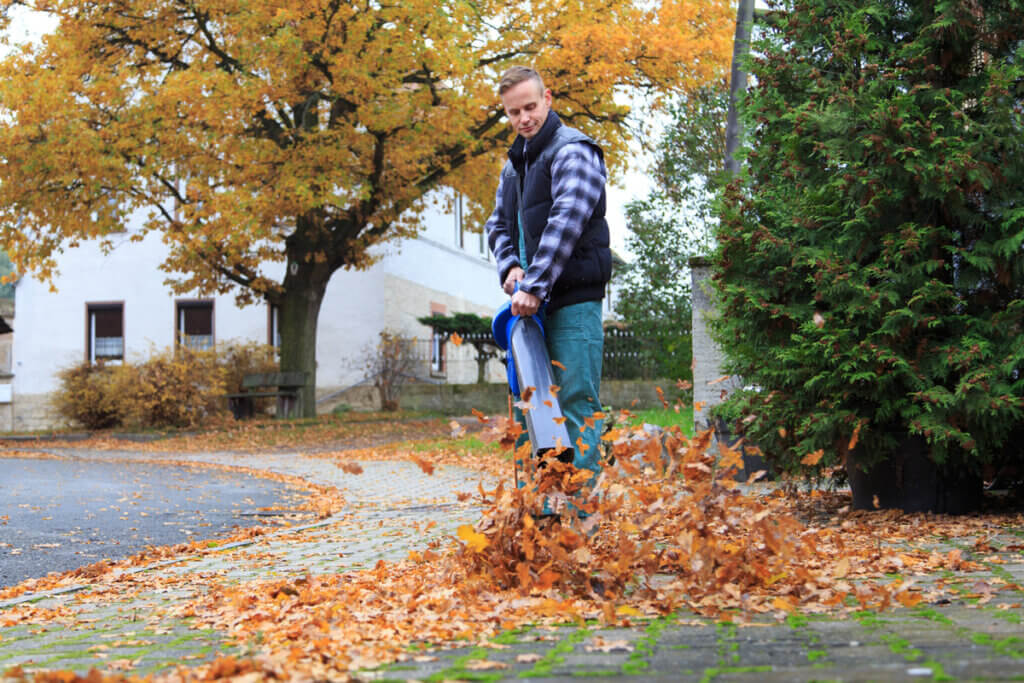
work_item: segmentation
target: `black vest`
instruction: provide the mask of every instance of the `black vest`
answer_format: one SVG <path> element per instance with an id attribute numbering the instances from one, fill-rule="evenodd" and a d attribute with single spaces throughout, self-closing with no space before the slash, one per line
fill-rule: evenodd
<path id="1" fill-rule="evenodd" d="M 532 262 L 553 205 L 551 167 L 556 153 L 566 144 L 580 142 L 590 144 L 603 159 L 603 152 L 594 141 L 579 131 L 564 125 L 553 111 L 539 132 L 526 145 L 523 137 L 517 137 L 508 153 L 509 159 L 503 170 L 503 204 L 506 224 L 513 227 L 513 243 L 518 254 L 519 236 L 517 214 L 521 212 L 528 260 Z M 606 197 L 603 188 L 601 196 L 561 274 L 554 284 L 548 298 L 547 311 L 552 312 L 566 305 L 602 299 L 611 274 L 611 257 L 608 225 L 605 219 Z"/>

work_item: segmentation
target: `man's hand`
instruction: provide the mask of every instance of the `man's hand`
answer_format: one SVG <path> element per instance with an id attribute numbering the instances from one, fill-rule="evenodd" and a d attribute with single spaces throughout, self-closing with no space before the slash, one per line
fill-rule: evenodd
<path id="1" fill-rule="evenodd" d="M 515 287 L 516 283 L 524 279 L 525 273 L 521 267 L 516 266 L 510 269 L 503 285 L 503 290 L 511 297 L 515 291 Z"/>
<path id="2" fill-rule="evenodd" d="M 541 302 L 540 298 L 521 290 L 514 293 L 511 302 L 510 310 L 513 315 L 525 317 L 534 315 L 539 309 Z"/>

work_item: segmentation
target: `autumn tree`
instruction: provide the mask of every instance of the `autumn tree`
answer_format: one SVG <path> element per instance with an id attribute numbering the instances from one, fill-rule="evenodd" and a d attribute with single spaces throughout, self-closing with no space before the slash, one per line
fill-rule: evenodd
<path id="1" fill-rule="evenodd" d="M 495 92 L 496 76 L 511 63 L 529 63 L 546 75 L 562 117 L 604 144 L 613 171 L 624 163 L 631 111 L 614 97 L 625 90 L 645 94 L 655 103 L 664 94 L 695 86 L 721 74 L 729 56 L 731 19 L 725 0 L 577 0 L 567 4 L 404 0 L 400 3 L 260 0 L 0 0 L 5 23 L 16 4 L 47 12 L 58 18 L 56 30 L 38 45 L 24 48 L 0 63 L 0 141 L 6 160 L 0 167 L 0 236 L 18 267 L 48 279 L 57 266 L 60 251 L 86 238 L 104 241 L 134 213 L 145 213 L 142 232 L 159 231 L 170 249 L 164 268 L 176 292 L 236 293 L 241 304 L 263 299 L 280 307 L 282 370 L 304 370 L 314 379 L 318 308 L 332 274 L 340 268 L 365 268 L 374 260 L 373 245 L 414 235 L 425 194 L 443 185 L 464 193 L 481 212 L 493 199 L 499 158 L 510 137 Z M 313 411 L 313 384 L 302 404 Z"/>

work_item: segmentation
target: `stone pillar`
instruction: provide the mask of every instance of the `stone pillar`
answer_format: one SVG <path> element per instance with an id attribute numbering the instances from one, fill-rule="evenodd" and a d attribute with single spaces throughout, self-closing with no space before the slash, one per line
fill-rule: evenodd
<path id="1" fill-rule="evenodd" d="M 709 412 L 712 407 L 722 402 L 729 393 L 742 385 L 740 378 L 728 378 L 723 380 L 723 354 L 710 335 L 708 321 L 714 314 L 714 303 L 711 279 L 712 269 L 708 258 L 696 256 L 689 259 L 692 282 L 691 292 L 694 420 L 696 432 L 710 428 Z"/>

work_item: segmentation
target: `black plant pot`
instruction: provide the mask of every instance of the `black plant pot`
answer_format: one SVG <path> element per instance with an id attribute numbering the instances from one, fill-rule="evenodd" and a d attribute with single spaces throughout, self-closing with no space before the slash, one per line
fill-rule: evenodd
<path id="1" fill-rule="evenodd" d="M 869 467 L 863 464 L 867 459 L 866 454 L 858 448 L 848 454 L 847 475 L 853 496 L 853 508 L 858 509 L 900 509 L 906 512 L 930 512 L 948 514 L 966 514 L 980 509 L 983 497 L 983 482 L 979 475 L 939 467 L 930 457 L 926 441 L 922 437 L 909 435 L 904 437 L 891 457 Z"/>
<path id="2" fill-rule="evenodd" d="M 743 467 L 733 475 L 733 479 L 738 482 L 745 482 L 758 471 L 764 471 L 768 473 L 760 480 L 770 480 L 774 479 L 770 464 L 754 445 L 744 442 L 742 455 Z M 726 422 L 720 419 L 714 419 L 715 438 L 717 442 L 729 448 L 734 448 L 741 438 L 733 435 L 729 426 Z"/>

